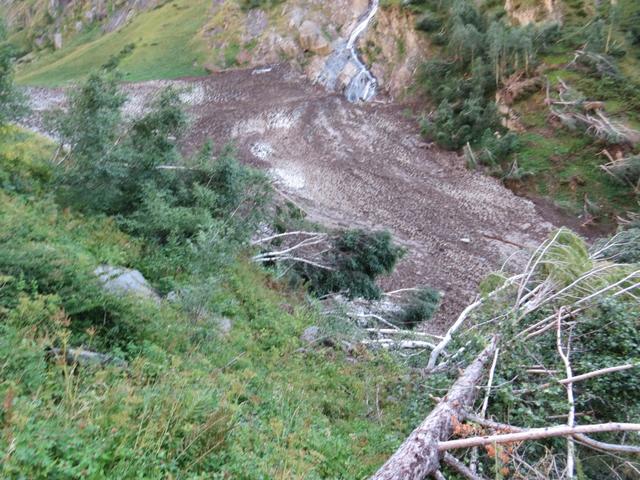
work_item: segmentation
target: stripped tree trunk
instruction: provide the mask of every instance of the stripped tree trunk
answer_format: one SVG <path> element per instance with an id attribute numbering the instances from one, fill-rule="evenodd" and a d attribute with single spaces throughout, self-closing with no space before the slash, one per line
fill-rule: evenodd
<path id="1" fill-rule="evenodd" d="M 440 454 L 438 448 L 438 443 L 449 438 L 453 430 L 454 420 L 463 417 L 463 411 L 471 406 L 476 396 L 476 386 L 482 378 L 486 364 L 492 357 L 497 345 L 495 338 L 488 347 L 467 367 L 463 373 L 453 385 L 445 398 L 440 401 L 419 427 L 415 429 L 390 459 L 373 476 L 370 480 L 421 480 L 437 471 L 440 465 Z"/>

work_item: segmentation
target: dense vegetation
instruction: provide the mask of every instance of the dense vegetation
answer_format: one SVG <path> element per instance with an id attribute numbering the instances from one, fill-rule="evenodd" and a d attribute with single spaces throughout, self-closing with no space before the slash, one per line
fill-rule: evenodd
<path id="1" fill-rule="evenodd" d="M 625 230 L 605 244 L 589 248 L 579 237 L 567 230 L 558 231 L 536 251 L 526 269 L 524 279 L 511 286 L 504 276 L 494 275 L 488 278 L 482 288 L 487 303 L 475 314 L 476 325 L 456 339 L 456 347 L 466 346 L 485 335 L 500 335 L 502 347 L 497 358 L 493 390 L 488 397 L 487 416 L 505 424 L 541 427 L 565 423 L 571 405 L 567 399 L 567 388 L 556 380 L 565 377 L 565 365 L 558 352 L 560 348 L 567 354 L 574 375 L 626 364 L 635 367 L 574 383 L 572 387 L 577 424 L 613 422 L 635 422 L 640 415 L 640 386 L 637 380 L 640 306 L 637 301 L 640 273 L 636 253 L 638 236 L 635 225 Z M 540 443 L 530 442 L 492 450 L 487 448 L 483 468 L 489 475 L 504 478 L 521 475 L 525 478 L 563 478 L 566 442 L 563 438 Z M 638 465 L 633 456 L 620 455 L 608 456 L 594 454 L 592 449 L 577 445 L 577 478 L 637 478 Z M 623 443 L 619 434 L 601 434 L 599 440 L 615 444 Z M 505 289 L 489 299 L 486 295 L 501 286 Z M 637 443 L 637 435 L 628 438 L 629 443 Z"/>
<path id="2" fill-rule="evenodd" d="M 575 120 L 574 113 L 590 115 L 589 111 L 583 110 L 586 101 L 601 101 L 605 114 L 614 124 L 636 129 L 640 126 L 637 74 L 638 70 L 637 41 L 632 20 L 640 15 L 638 4 L 632 1 L 602 2 L 597 10 L 584 2 L 555 2 L 563 23 L 550 20 L 522 27 L 513 26 L 502 2 L 457 0 L 451 3 L 414 0 L 406 6 L 418 14 L 417 28 L 426 32 L 435 48 L 435 57 L 424 65 L 420 82 L 434 106 L 434 112 L 423 121 L 425 133 L 447 149 L 463 149 L 470 166 L 482 165 L 517 189 L 551 198 L 560 206 L 590 222 L 612 223 L 615 216 L 636 207 L 639 181 L 637 138 L 626 139 Z M 576 109 L 569 112 L 549 107 L 549 101 L 564 100 L 556 97 L 558 89 L 565 100 L 576 101 Z M 614 157 L 621 152 L 627 161 L 602 169 L 608 161 L 602 150 L 607 150 Z M 542 8 L 541 2 L 530 2 L 529 6 Z M 503 126 L 505 115 L 508 119 L 509 131 Z M 496 94 L 500 100 L 496 106 Z"/>
<path id="3" fill-rule="evenodd" d="M 124 101 L 113 74 L 95 73 L 70 96 L 70 108 L 53 116 L 54 126 L 67 147 L 63 149 L 4 123 L 0 145 L 1 212 L 0 217 L 0 368 L 2 478 L 357 478 L 372 472 L 405 431 L 407 393 L 398 392 L 403 368 L 388 355 L 316 345 L 301 350 L 300 334 L 311 323 L 343 332 L 353 328 L 324 319 L 305 301 L 302 289 L 291 290 L 245 259 L 249 238 L 267 217 L 269 189 L 262 175 L 238 164 L 231 149 L 206 146 L 193 158 L 182 159 L 174 146 L 185 121 L 176 92 L 167 91 L 148 107 L 146 115 L 131 121 L 123 119 L 120 108 Z M 103 289 L 93 271 L 104 264 L 138 268 L 161 294 L 173 290 L 172 301 L 113 295 Z M 356 271 L 367 254 L 359 253 L 345 270 L 364 286 L 375 279 L 380 267 L 361 275 Z M 65 358 L 75 347 L 101 354 L 106 361 L 92 364 Z M 349 232 L 339 235 L 346 249 L 358 246 L 367 251 L 366 234 Z M 387 235 L 372 236 L 382 250 L 396 251 Z M 11 85 L 11 67 L 1 73 L 6 85 Z M 394 255 L 381 269 L 392 268 Z"/>

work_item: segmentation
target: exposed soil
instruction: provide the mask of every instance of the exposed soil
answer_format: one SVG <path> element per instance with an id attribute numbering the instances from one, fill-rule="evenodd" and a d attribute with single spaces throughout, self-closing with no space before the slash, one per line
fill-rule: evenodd
<path id="1" fill-rule="evenodd" d="M 383 280 L 383 286 L 389 290 L 426 284 L 445 292 L 443 307 L 427 329 L 441 331 L 474 296 L 478 282 L 490 271 L 522 261 L 525 255 L 522 249 L 535 246 L 554 227 L 546 219 L 563 224 L 563 219 L 546 208 L 540 213 L 533 202 L 515 195 L 497 180 L 466 169 L 458 155 L 430 147 L 421 138 L 414 123 L 405 117 L 400 106 L 380 103 L 355 106 L 311 83 L 285 64 L 261 69 L 229 71 L 205 78 L 187 79 L 174 82 L 159 81 L 127 85 L 130 95 L 129 112 L 134 115 L 147 98 L 168 84 L 190 88 L 186 96 L 193 121 L 184 141 L 185 153 L 193 152 L 209 137 L 218 145 L 231 142 L 237 146 L 239 158 L 270 173 L 279 191 L 306 209 L 312 219 L 329 226 L 388 229 L 409 251 L 393 275 Z M 63 101 L 59 90 L 32 90 L 33 106 L 45 110 Z"/>

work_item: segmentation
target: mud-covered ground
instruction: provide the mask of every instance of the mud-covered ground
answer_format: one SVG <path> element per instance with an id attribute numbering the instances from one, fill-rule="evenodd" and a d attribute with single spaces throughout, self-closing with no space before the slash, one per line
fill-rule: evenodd
<path id="1" fill-rule="evenodd" d="M 398 242 L 408 247 L 408 254 L 391 277 L 383 280 L 384 288 L 391 289 L 428 285 L 443 291 L 445 295 L 441 310 L 428 329 L 439 332 L 473 299 L 478 282 L 489 272 L 502 267 L 506 260 L 511 266 L 524 258 L 523 248 L 535 246 L 553 227 L 549 220 L 559 223 L 559 217 L 551 218 L 552 212 L 541 212 L 531 201 L 516 196 L 496 179 L 466 169 L 456 154 L 441 151 L 426 144 L 412 121 L 406 118 L 400 106 L 378 102 L 357 106 L 310 83 L 297 72 L 282 64 L 260 69 L 230 71 L 203 78 L 127 85 L 131 99 L 126 109 L 134 115 L 148 97 L 170 83 L 189 90 L 185 95 L 193 121 L 183 142 L 186 153 L 194 151 L 209 137 L 218 145 L 233 142 L 242 161 L 260 167 L 271 174 L 279 191 L 305 208 L 311 218 L 329 226 L 356 227 L 391 230 Z M 62 103 L 63 97 L 60 91 L 35 89 L 30 92 L 34 108 L 41 111 Z M 32 126 L 38 127 L 37 114 L 31 121 Z"/>

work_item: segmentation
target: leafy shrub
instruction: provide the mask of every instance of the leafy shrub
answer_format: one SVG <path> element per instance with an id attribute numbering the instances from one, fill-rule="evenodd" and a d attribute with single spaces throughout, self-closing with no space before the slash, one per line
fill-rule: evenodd
<path id="1" fill-rule="evenodd" d="M 0 43 L 0 128 L 10 121 L 19 118 L 26 111 L 24 95 L 15 87 L 14 80 L 14 56 L 15 52 L 12 45 L 5 43 Z"/>
<path id="2" fill-rule="evenodd" d="M 518 150 L 519 144 L 518 136 L 512 132 L 501 135 L 497 132 L 493 132 L 487 129 L 480 140 L 478 147 L 480 149 L 477 155 L 478 160 L 482 165 L 492 166 L 509 157 L 510 155 Z"/>
<path id="3" fill-rule="evenodd" d="M 408 300 L 407 304 L 403 306 L 401 313 L 395 318 L 395 322 L 400 326 L 411 329 L 423 322 L 430 320 L 437 310 L 440 304 L 441 296 L 437 290 L 430 288 L 423 288 L 416 292 L 412 292 Z"/>
<path id="4" fill-rule="evenodd" d="M 611 244 L 607 246 L 607 242 L 603 240 L 597 243 L 595 247 L 597 250 L 606 247 L 602 253 L 603 257 L 619 263 L 640 263 L 640 226 L 639 222 L 634 222 L 626 228 L 620 230 L 615 237 L 611 240 Z"/>
<path id="5" fill-rule="evenodd" d="M 39 192 L 52 180 L 53 174 L 51 166 L 47 160 L 53 152 L 52 144 L 14 126 L 8 125 L 0 128 L 0 187 L 6 191 L 22 193 L 32 193 Z"/>
<path id="6" fill-rule="evenodd" d="M 370 233 L 359 230 L 350 230 L 342 233 L 333 243 L 333 247 L 323 256 L 323 264 L 330 266 L 331 270 L 316 267 L 312 265 L 301 263 L 295 265 L 295 272 L 308 282 L 309 289 L 317 295 L 321 296 L 326 294 L 340 292 L 345 294 L 351 298 L 358 297 L 373 299 L 379 298 L 381 292 L 375 281 L 378 276 L 391 273 L 397 262 L 403 254 L 403 249 L 393 244 L 391 236 L 388 232 L 380 232 Z"/>
<path id="7" fill-rule="evenodd" d="M 57 177 L 61 200 L 83 211 L 116 215 L 121 226 L 129 232 L 145 238 L 149 251 L 144 268 L 155 278 L 164 278 L 184 270 L 184 264 L 208 266 L 211 271 L 222 261 L 233 257 L 233 252 L 247 240 L 263 217 L 270 189 L 264 176 L 239 164 L 230 148 L 221 149 L 213 161 L 214 148 L 208 143 L 192 159 L 182 159 L 176 144 L 187 123 L 177 91 L 170 89 L 162 92 L 142 117 L 129 121 L 122 119 L 121 108 L 125 100 L 116 83 L 117 77 L 111 73 L 93 74 L 71 99 L 69 112 L 57 114 L 55 124 L 64 142 L 70 145 L 69 159 Z"/>
<path id="8" fill-rule="evenodd" d="M 136 46 L 135 43 L 130 43 L 124 46 L 117 55 L 111 55 L 108 61 L 102 65 L 102 69 L 108 71 L 115 70 L 124 59 L 128 56 L 134 51 Z"/>

